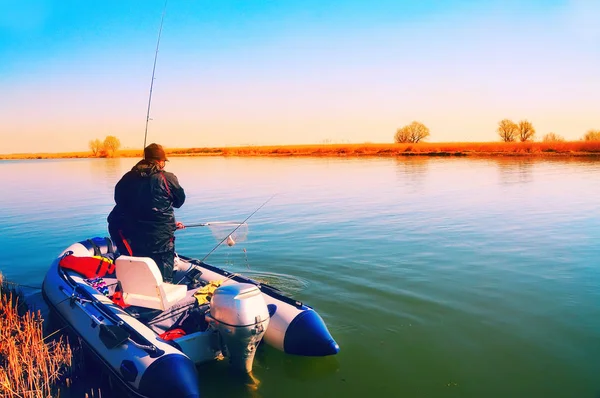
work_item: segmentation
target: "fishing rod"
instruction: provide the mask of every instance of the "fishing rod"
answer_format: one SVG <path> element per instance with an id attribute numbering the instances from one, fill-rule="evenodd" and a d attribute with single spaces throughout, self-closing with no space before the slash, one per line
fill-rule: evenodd
<path id="1" fill-rule="evenodd" d="M 209 222 L 185 224 L 185 228 L 204 227 L 209 226 L 207 227 L 214 226 L 223 226 L 232 225 L 230 226 L 236 225 L 240 226 L 240 225 L 244 224 L 244 222 L 222 221 L 213 221 Z"/>
<path id="2" fill-rule="evenodd" d="M 205 260 L 219 247 L 225 242 L 227 241 L 229 246 L 229 241 L 233 241 L 231 235 L 235 233 L 242 225 L 245 225 L 248 220 L 263 207 L 277 195 L 275 193 L 270 197 L 256 209 L 248 216 L 246 218 L 243 222 L 238 225 L 224 238 L 203 257 L 200 261 L 201 263 Z M 179 284 L 187 275 L 192 268 L 189 268 L 179 280 L 175 284 Z M 196 267 L 192 264 L 194 268 Z"/>
<path id="3" fill-rule="evenodd" d="M 165 2 L 161 19 L 160 25 L 157 42 L 154 59 L 149 95 L 145 128 L 144 143 L 143 148 L 146 148 L 147 133 L 148 129 L 148 125 L 150 118 L 150 114 L 151 102 L 153 90 L 153 85 L 155 78 L 155 72 L 160 41 L 163 26 L 164 18 L 166 13 L 167 1 L 169 0 L 165 0 Z"/>

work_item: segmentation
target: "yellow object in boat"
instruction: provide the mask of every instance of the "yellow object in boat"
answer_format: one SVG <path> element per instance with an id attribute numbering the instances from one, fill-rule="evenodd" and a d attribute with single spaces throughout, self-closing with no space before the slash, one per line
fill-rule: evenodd
<path id="1" fill-rule="evenodd" d="M 218 280 L 219 281 L 211 281 L 207 284 L 197 290 L 194 294 L 194 296 L 197 300 L 199 305 L 202 305 L 210 302 L 210 300 L 213 295 L 215 290 L 221 285 L 222 281 Z"/>

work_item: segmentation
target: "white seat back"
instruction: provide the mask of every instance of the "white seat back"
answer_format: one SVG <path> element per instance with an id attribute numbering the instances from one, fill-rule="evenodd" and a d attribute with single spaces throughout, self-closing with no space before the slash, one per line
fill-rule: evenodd
<path id="1" fill-rule="evenodd" d="M 187 289 L 186 285 L 174 285 L 163 282 L 161 273 L 154 260 L 148 257 L 135 257 L 122 255 L 117 258 L 115 262 L 116 277 L 121 283 L 123 290 L 123 299 L 126 304 L 143 307 L 165 310 L 181 299 L 185 297 Z"/>

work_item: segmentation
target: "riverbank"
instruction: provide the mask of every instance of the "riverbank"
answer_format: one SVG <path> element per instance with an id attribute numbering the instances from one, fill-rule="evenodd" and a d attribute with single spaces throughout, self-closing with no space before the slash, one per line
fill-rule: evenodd
<path id="1" fill-rule="evenodd" d="M 17 397 L 37 397 L 60 396 L 60 386 L 69 386 L 73 354 L 70 346 L 62 337 L 52 340 L 48 340 L 49 336 L 44 337 L 42 329 L 42 319 L 39 312 L 32 312 L 27 306 L 23 295 L 16 289 L 2 278 L 0 273 L 0 385 L 3 392 L 0 396 Z"/>
<path id="2" fill-rule="evenodd" d="M 577 156 L 600 157 L 600 141 L 573 141 L 571 142 L 516 142 L 512 143 L 492 142 L 446 143 L 390 144 L 365 143 L 361 144 L 331 144 L 309 145 L 263 146 L 218 147 L 187 148 L 165 148 L 168 157 L 187 156 L 276 156 L 333 157 L 365 156 L 380 157 L 409 156 Z M 0 159 L 49 159 L 72 158 L 97 158 L 89 150 L 80 152 L 0 154 Z M 116 157 L 142 157 L 142 150 L 126 150 L 117 151 Z"/>

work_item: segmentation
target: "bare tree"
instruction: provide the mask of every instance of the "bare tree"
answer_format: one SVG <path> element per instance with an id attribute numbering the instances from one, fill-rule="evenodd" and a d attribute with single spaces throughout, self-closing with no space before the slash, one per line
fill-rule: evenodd
<path id="1" fill-rule="evenodd" d="M 97 156 L 101 151 L 103 147 L 103 143 L 98 139 L 94 139 L 96 140 L 91 140 L 89 143 L 89 147 L 92 152 L 93 157 L 94 156 Z"/>
<path id="2" fill-rule="evenodd" d="M 532 123 L 527 120 L 521 120 L 518 124 L 518 132 L 519 140 L 522 142 L 533 141 L 535 133 L 535 130 L 532 124 Z"/>
<path id="3" fill-rule="evenodd" d="M 551 133 L 547 133 L 543 138 L 543 142 L 564 142 L 565 140 L 563 137 L 553 132 L 549 132 Z"/>
<path id="4" fill-rule="evenodd" d="M 591 129 L 584 135 L 583 140 L 586 141 L 600 141 L 600 130 L 595 130 Z"/>
<path id="5" fill-rule="evenodd" d="M 394 141 L 397 143 L 417 143 L 427 138 L 430 134 L 430 130 L 423 124 L 414 120 L 411 124 L 398 129 L 394 137 Z"/>
<path id="6" fill-rule="evenodd" d="M 407 127 L 398 128 L 394 136 L 394 142 L 397 143 L 405 143 L 409 142 L 410 136 L 410 134 Z"/>
<path id="7" fill-rule="evenodd" d="M 119 139 L 117 137 L 113 136 L 107 136 L 104 141 L 103 146 L 103 150 L 104 154 L 108 157 L 110 157 L 114 156 L 116 152 L 120 148 L 121 144 Z"/>
<path id="8" fill-rule="evenodd" d="M 508 119 L 504 119 L 499 122 L 497 131 L 500 137 L 503 142 L 513 142 L 515 141 L 518 128 L 517 124 L 512 121 Z"/>

